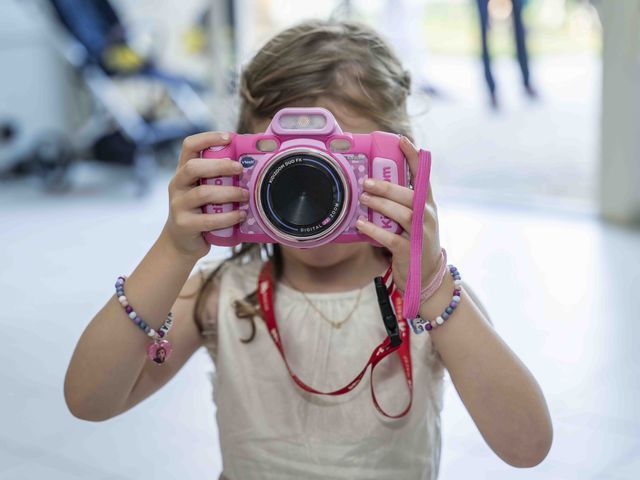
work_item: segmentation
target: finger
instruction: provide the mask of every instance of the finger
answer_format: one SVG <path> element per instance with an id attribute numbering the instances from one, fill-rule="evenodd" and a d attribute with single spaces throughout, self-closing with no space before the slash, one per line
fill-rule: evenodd
<path id="1" fill-rule="evenodd" d="M 211 214 L 199 213 L 201 214 L 193 214 L 199 217 L 198 224 L 198 229 L 203 232 L 208 231 L 216 230 L 229 227 L 240 223 L 246 219 L 246 211 L 240 210 L 235 210 L 230 212 Z"/>
<path id="2" fill-rule="evenodd" d="M 368 236 L 388 249 L 395 255 L 404 252 L 408 253 L 409 247 L 409 240 L 399 235 L 390 232 L 364 219 L 358 219 L 356 226 L 360 232 Z"/>
<path id="3" fill-rule="evenodd" d="M 386 181 L 375 180 L 371 178 L 364 180 L 363 186 L 366 192 L 388 199 L 411 209 L 413 202 L 414 193 L 411 189 Z"/>
<path id="4" fill-rule="evenodd" d="M 416 176 L 417 172 L 419 158 L 418 151 L 417 147 L 406 137 L 402 136 L 399 144 L 402 151 L 408 163 L 411 175 L 412 184 Z"/>
<path id="5" fill-rule="evenodd" d="M 243 167 L 239 162 L 226 158 L 215 159 L 209 158 L 191 158 L 182 166 L 177 170 L 175 181 L 175 186 L 182 189 L 189 188 L 200 179 L 213 177 L 238 175 L 243 172 Z"/>
<path id="6" fill-rule="evenodd" d="M 410 170 L 412 183 L 413 183 L 416 175 L 419 162 L 419 153 L 417 148 L 408 138 L 403 136 L 400 141 L 400 147 L 406 157 Z M 432 184 L 429 182 L 428 189 L 427 204 L 430 205 L 435 209 L 435 203 L 432 192 Z"/>
<path id="7" fill-rule="evenodd" d="M 383 197 L 372 195 L 365 192 L 360 196 L 360 202 L 366 206 L 397 222 L 406 231 L 411 231 L 412 210 L 396 202 Z"/>
<path id="8" fill-rule="evenodd" d="M 235 202 L 246 202 L 249 198 L 249 193 L 247 189 L 231 186 L 219 186 L 202 184 L 191 189 L 182 196 L 181 205 L 186 209 L 193 209 L 208 204 L 221 204 Z"/>
<path id="9" fill-rule="evenodd" d="M 212 131 L 210 132 L 204 132 L 189 136 L 184 139 L 179 161 L 179 166 L 183 165 L 188 160 L 195 157 L 199 157 L 201 151 L 210 146 L 225 145 L 229 143 L 231 137 L 228 132 L 222 132 Z"/>
<path id="10" fill-rule="evenodd" d="M 210 231 L 225 228 L 238 224 L 246 219 L 246 211 L 234 210 L 233 211 L 222 213 L 212 213 L 214 214 L 186 212 L 177 217 L 177 223 L 184 229 L 188 231 L 201 232 Z"/>

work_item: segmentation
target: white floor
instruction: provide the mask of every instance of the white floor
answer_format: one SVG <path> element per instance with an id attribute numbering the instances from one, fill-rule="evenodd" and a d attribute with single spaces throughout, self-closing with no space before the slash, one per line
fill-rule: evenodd
<path id="1" fill-rule="evenodd" d="M 164 187 L 159 181 L 153 195 L 139 203 L 122 193 L 84 192 L 61 198 L 43 196 L 28 184 L 1 187 L 2 269 L 0 295 L 3 304 L 0 385 L 0 479 L 30 479 L 45 474 L 50 478 L 138 478 L 142 475 L 189 478 L 215 478 L 220 462 L 207 373 L 212 367 L 204 351 L 199 352 L 166 388 L 133 411 L 104 424 L 79 422 L 66 411 L 62 395 L 62 379 L 73 347 L 86 323 L 111 293 L 112 278 L 133 269 L 161 228 L 165 209 Z M 533 372 L 547 395 L 555 426 L 555 443 L 547 460 L 536 469 L 517 471 L 502 463 L 485 445 L 450 384 L 445 407 L 442 478 L 465 478 L 469 472 L 491 472 L 494 478 L 604 478 L 633 479 L 640 473 L 637 451 L 640 446 L 640 381 L 637 375 L 640 360 L 637 347 L 640 305 L 640 232 L 600 224 L 594 217 L 531 210 L 490 207 L 461 203 L 435 191 L 440 207 L 442 241 L 466 278 L 479 292 L 499 332 Z"/>
<path id="2" fill-rule="evenodd" d="M 66 409 L 62 393 L 63 378 L 72 350 L 85 325 L 111 294 L 114 277 L 130 271 L 143 256 L 162 227 L 166 213 L 166 184 L 170 173 L 159 171 L 152 193 L 141 201 L 132 196 L 126 170 L 86 165 L 76 171 L 76 187 L 63 196 L 47 196 L 31 181 L 0 184 L 0 291 L 2 342 L 0 361 L 0 479 L 60 479 L 217 478 L 221 465 L 208 372 L 213 368 L 205 351 L 198 352 L 170 384 L 132 411 L 103 424 L 75 420 Z M 503 463 L 485 444 L 449 382 L 443 419 L 444 437 L 441 478 L 550 479 L 634 479 L 640 477 L 640 390 L 638 338 L 640 331 L 640 231 L 601 224 L 588 209 L 567 208 L 568 202 L 506 206 L 503 198 L 453 190 L 450 180 L 458 173 L 434 166 L 434 195 L 439 207 L 442 243 L 487 306 L 497 330 L 535 375 L 548 399 L 555 427 L 554 445 L 547 459 L 535 469 L 517 470 Z M 528 128 L 517 122 L 523 112 L 508 109 L 493 121 L 478 101 L 470 103 L 475 119 L 465 117 L 466 104 L 453 100 L 449 110 L 436 104 L 431 115 L 448 128 L 440 146 L 453 162 L 471 163 L 466 152 L 479 151 L 506 159 L 520 138 L 512 139 L 507 129 L 499 142 L 479 133 L 480 146 L 460 147 L 471 129 L 497 121 L 505 128 L 512 124 L 511 134 L 524 128 L 541 138 L 539 147 L 551 166 L 584 161 L 585 146 L 577 143 L 570 119 L 584 110 L 570 95 L 568 105 L 541 104 Z M 563 115 L 566 134 L 551 136 L 544 119 L 555 114 Z M 567 185 L 587 193 L 595 181 L 588 173 L 592 165 L 578 171 L 583 183 Z M 506 193 L 530 198 L 541 193 L 525 184 Z M 521 162 L 534 163 L 528 150 L 518 149 Z M 574 127 L 595 122 L 576 117 Z M 483 182 L 501 183 L 489 174 Z M 538 170 L 553 177 L 553 170 Z"/>

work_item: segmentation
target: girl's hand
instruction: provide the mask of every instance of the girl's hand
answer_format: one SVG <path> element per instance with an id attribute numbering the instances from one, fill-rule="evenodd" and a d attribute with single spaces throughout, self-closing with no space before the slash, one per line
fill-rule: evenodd
<path id="1" fill-rule="evenodd" d="M 389 249 L 393 255 L 392 266 L 394 281 L 397 287 L 404 291 L 408 272 L 410 249 L 409 233 L 411 229 L 412 215 L 412 206 L 414 193 L 412 189 L 385 181 L 368 179 L 364 183 L 364 192 L 359 199 L 364 205 L 375 210 L 398 223 L 405 231 L 400 235 L 392 233 L 364 219 L 358 220 L 357 227 L 360 232 L 367 235 Z M 439 239 L 437 212 L 437 208 L 433 199 L 431 185 L 429 185 L 428 197 L 425 207 L 423 227 L 422 289 L 428 284 L 430 279 L 438 269 L 441 249 Z M 401 137 L 400 146 L 408 162 L 410 170 L 412 184 L 416 176 L 418 163 L 418 152 L 416 148 L 406 137 Z"/>
<path id="2" fill-rule="evenodd" d="M 242 167 L 239 163 L 228 158 L 218 159 L 199 158 L 200 151 L 210 146 L 227 145 L 231 136 L 225 132 L 206 132 L 187 137 L 184 141 L 175 175 L 169 184 L 169 215 L 162 233 L 179 252 L 197 259 L 207 255 L 211 246 L 203 239 L 202 232 L 224 228 L 240 223 L 246 216 L 245 212 L 234 210 L 226 213 L 206 214 L 201 211 L 202 206 L 211 203 L 217 204 L 248 201 L 249 195 L 248 190 L 232 186 L 198 185 L 199 178 L 239 175 L 242 171 Z"/>

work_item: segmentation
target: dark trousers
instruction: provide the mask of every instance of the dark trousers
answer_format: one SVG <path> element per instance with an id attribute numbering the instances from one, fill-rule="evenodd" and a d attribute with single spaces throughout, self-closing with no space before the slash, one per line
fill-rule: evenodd
<path id="1" fill-rule="evenodd" d="M 528 55 L 526 45 L 524 25 L 522 19 L 522 14 L 523 0 L 511 0 L 513 5 L 513 14 L 514 30 L 518 62 L 519 62 L 522 73 L 524 86 L 530 87 L 530 83 L 528 61 Z M 489 26 L 488 0 L 476 0 L 479 13 L 481 27 L 482 47 L 482 56 L 484 67 L 485 78 L 489 89 L 492 94 L 495 94 L 496 87 L 491 68 L 491 59 L 489 51 L 487 37 Z"/>

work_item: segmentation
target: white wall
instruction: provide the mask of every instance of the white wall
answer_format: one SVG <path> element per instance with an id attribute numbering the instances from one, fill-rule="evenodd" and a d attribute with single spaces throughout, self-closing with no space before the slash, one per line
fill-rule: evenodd
<path id="1" fill-rule="evenodd" d="M 69 133 L 75 118 L 72 106 L 73 75 L 72 69 L 52 45 L 51 38 L 51 28 L 35 4 L 18 0 L 0 0 L 0 124 L 15 127 L 16 135 L 12 140 L 0 143 L 0 169 L 7 168 L 26 155 L 30 154 L 39 138 L 45 135 Z"/>
<path id="2" fill-rule="evenodd" d="M 640 0 L 601 0 L 597 4 L 603 26 L 603 87 L 601 129 L 601 212 L 605 219 L 620 223 L 640 223 Z"/>

